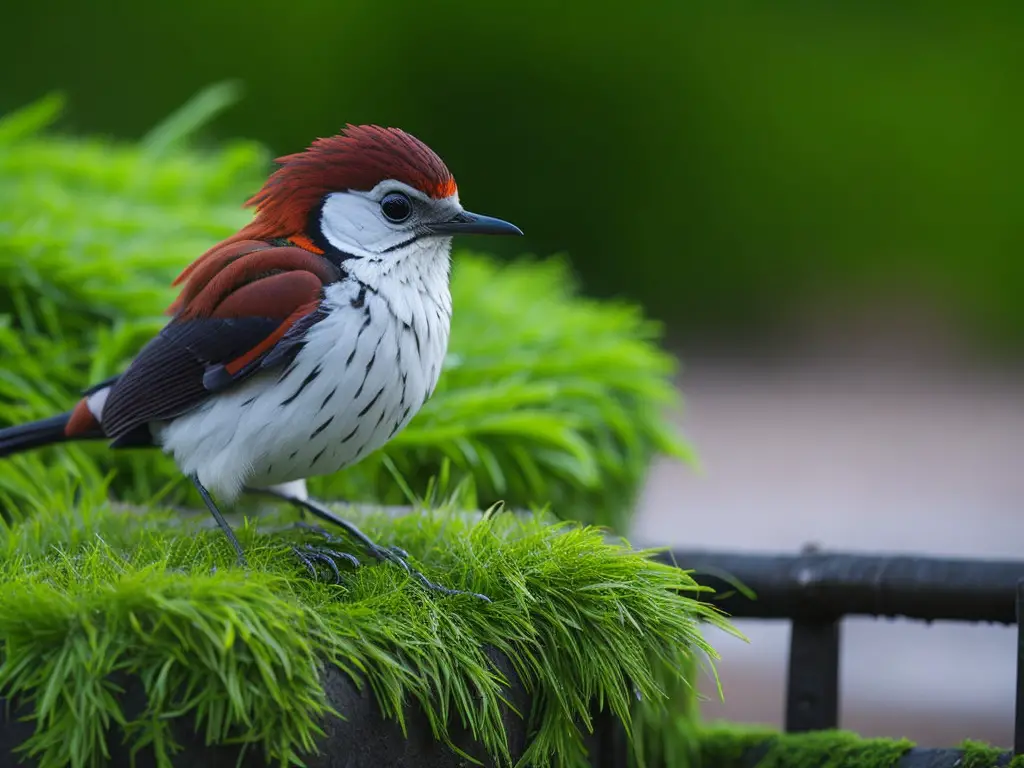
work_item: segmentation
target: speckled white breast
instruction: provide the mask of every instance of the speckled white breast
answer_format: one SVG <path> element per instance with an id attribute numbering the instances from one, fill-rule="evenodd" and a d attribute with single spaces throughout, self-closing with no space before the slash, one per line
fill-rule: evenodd
<path id="1" fill-rule="evenodd" d="M 328 315 L 310 329 L 304 346 L 287 369 L 264 372 L 229 391 L 217 394 L 198 408 L 153 431 L 184 473 L 196 473 L 202 484 L 225 500 L 232 500 L 244 486 L 264 487 L 337 471 L 364 458 L 404 428 L 435 389 L 446 353 L 450 326 L 451 302 L 448 284 L 448 242 L 443 250 L 403 264 L 357 263 L 348 279 L 326 287 L 323 307 Z"/>

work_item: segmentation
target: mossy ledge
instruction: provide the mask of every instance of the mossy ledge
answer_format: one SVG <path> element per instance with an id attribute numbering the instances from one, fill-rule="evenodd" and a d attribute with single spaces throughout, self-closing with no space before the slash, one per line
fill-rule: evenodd
<path id="1" fill-rule="evenodd" d="M 396 567 L 380 564 L 344 571 L 340 585 L 311 579 L 290 548 L 313 534 L 293 527 L 294 514 L 276 511 L 236 525 L 249 559 L 248 570 L 236 568 L 227 541 L 200 516 L 112 510 L 99 489 L 56 511 L 43 510 L 0 531 L 0 691 L 26 720 L 4 724 L 18 733 L 17 755 L 44 767 L 109 765 L 116 754 L 136 754 L 140 764 L 177 765 L 185 738 L 210 747 L 211 764 L 232 763 L 243 748 L 246 765 L 396 765 L 395 735 L 411 735 L 435 755 L 435 763 L 407 757 L 406 765 L 589 765 L 585 744 L 598 710 L 629 726 L 633 702 L 662 700 L 665 680 L 684 678 L 694 657 L 716 657 L 701 635 L 701 623 L 729 625 L 695 593 L 700 589 L 686 572 L 607 539 L 601 529 L 509 513 L 469 514 L 443 507 L 397 515 L 340 509 L 381 543 L 405 547 L 427 576 L 451 586 L 488 594 L 494 602 L 428 593 Z M 378 715 L 392 724 L 374 734 L 382 753 L 358 743 L 345 743 L 346 755 L 315 754 L 325 744 L 337 745 Z M 341 542 L 334 547 L 360 555 L 359 550 Z M 353 702 L 362 702 L 359 712 L 342 711 Z"/>
<path id="2" fill-rule="evenodd" d="M 696 758 L 686 762 L 696 768 L 1024 768 L 1024 756 L 1013 757 L 1008 751 L 977 742 L 965 741 L 956 749 L 932 749 L 917 747 L 907 739 L 864 738 L 854 733 L 840 730 L 786 734 L 762 727 L 720 723 L 697 726 L 694 736 Z"/>

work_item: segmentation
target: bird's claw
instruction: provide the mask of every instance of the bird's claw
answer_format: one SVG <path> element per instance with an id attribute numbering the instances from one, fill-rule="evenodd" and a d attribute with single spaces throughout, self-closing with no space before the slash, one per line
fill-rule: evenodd
<path id="1" fill-rule="evenodd" d="M 307 544 L 292 547 L 292 551 L 309 572 L 314 581 L 319 578 L 319 572 L 316 566 L 322 564 L 327 566 L 334 578 L 334 584 L 339 584 L 341 580 L 341 574 L 337 564 L 337 560 L 343 560 L 357 569 L 361 565 L 357 558 L 353 555 L 324 547 L 317 547 Z"/>
<path id="2" fill-rule="evenodd" d="M 445 587 L 432 581 L 409 564 L 409 553 L 400 547 L 394 545 L 385 547 L 376 544 L 351 523 L 338 518 L 328 509 L 313 501 L 281 496 L 286 500 L 310 512 L 318 518 L 339 526 L 362 545 L 369 555 L 381 562 L 389 562 L 401 568 L 427 590 L 449 595 L 467 595 L 489 603 L 491 599 L 482 594 Z M 358 560 L 351 555 L 306 545 L 301 551 L 296 548 L 296 553 L 312 574 L 316 575 L 315 562 L 325 562 L 312 556 L 313 551 L 320 553 L 328 552 L 329 565 L 340 581 L 340 574 L 337 570 L 334 558 L 338 557 L 358 566 Z M 319 526 L 300 521 L 294 524 L 296 528 L 318 534 L 329 544 L 340 542 L 342 539 Z"/>

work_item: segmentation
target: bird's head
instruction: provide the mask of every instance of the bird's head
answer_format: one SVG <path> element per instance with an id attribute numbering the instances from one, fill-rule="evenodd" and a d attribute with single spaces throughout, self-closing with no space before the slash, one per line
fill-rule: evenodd
<path id="1" fill-rule="evenodd" d="M 238 235 L 263 239 L 278 237 L 301 238 L 338 261 L 350 259 L 398 260 L 424 250 L 447 249 L 454 234 L 523 235 L 517 227 L 505 221 L 463 210 L 452 174 L 441 159 L 421 141 L 400 129 L 349 125 L 338 136 L 316 139 L 307 150 L 276 159 L 281 166 L 269 177 L 263 188 L 246 203 L 258 210 L 255 220 Z"/>

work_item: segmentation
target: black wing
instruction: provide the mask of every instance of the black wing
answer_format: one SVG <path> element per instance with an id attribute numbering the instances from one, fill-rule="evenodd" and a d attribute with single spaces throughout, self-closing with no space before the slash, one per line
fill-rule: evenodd
<path id="1" fill-rule="evenodd" d="M 288 363 L 301 347 L 309 327 L 324 317 L 320 309 L 324 276 L 304 269 L 311 254 L 302 252 L 294 268 L 288 269 L 287 261 L 298 248 L 270 248 L 242 256 L 230 265 L 234 273 L 223 270 L 234 283 L 227 285 L 218 275 L 192 294 L 191 305 L 203 309 L 199 313 L 186 306 L 140 352 L 111 388 L 102 411 L 102 428 L 116 448 L 149 443 L 148 423 L 174 418 L 194 408 L 215 393 L 237 384 L 258 370 Z M 271 256 L 273 269 L 267 270 L 267 256 Z"/>

